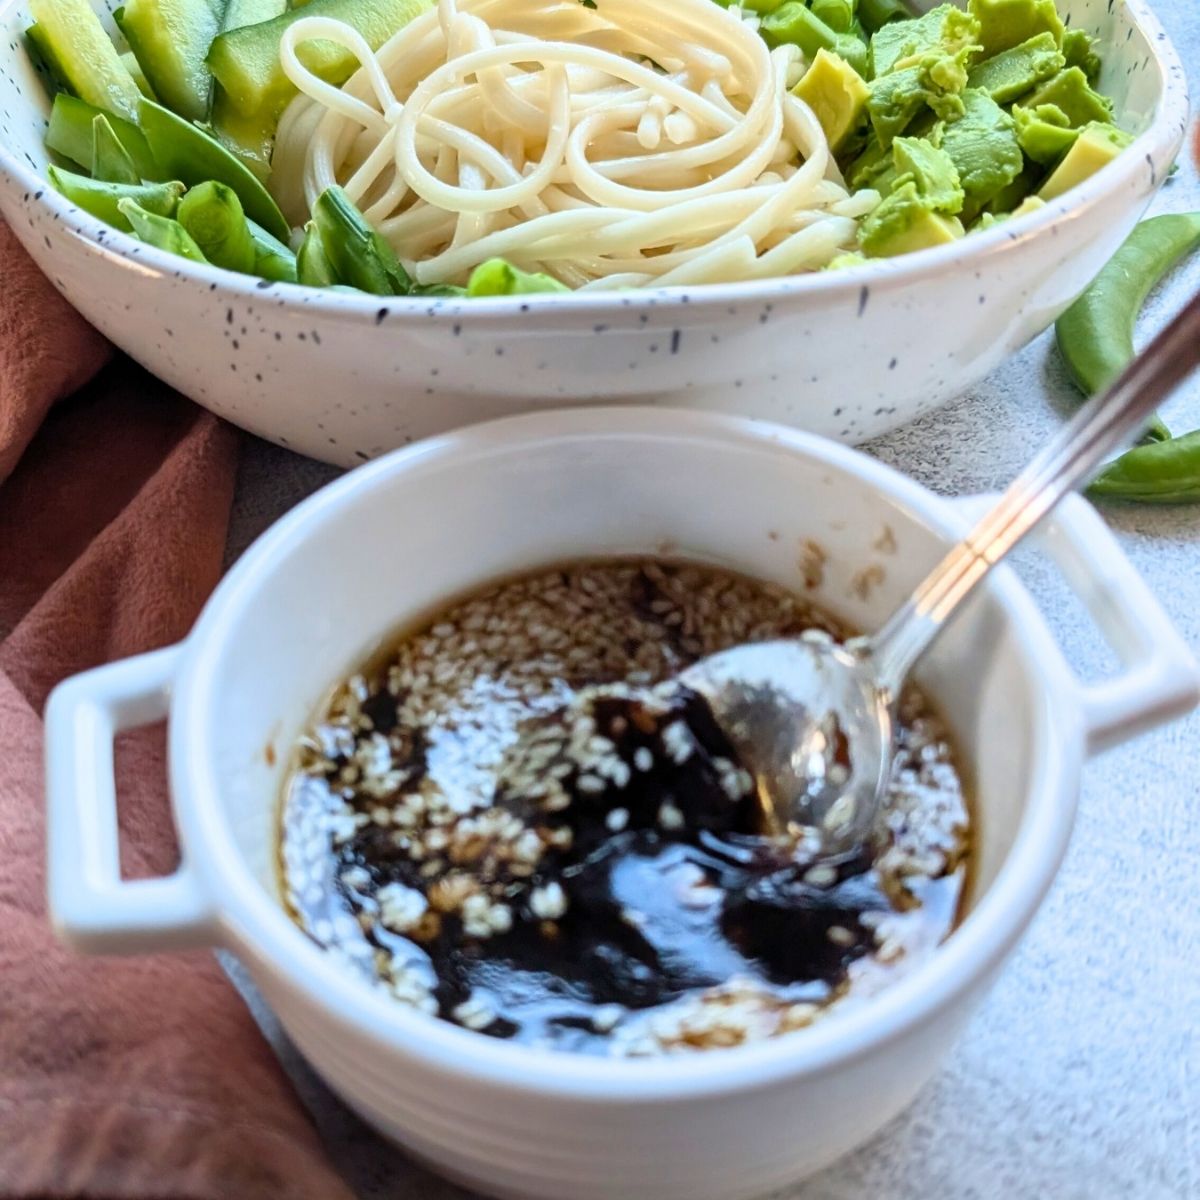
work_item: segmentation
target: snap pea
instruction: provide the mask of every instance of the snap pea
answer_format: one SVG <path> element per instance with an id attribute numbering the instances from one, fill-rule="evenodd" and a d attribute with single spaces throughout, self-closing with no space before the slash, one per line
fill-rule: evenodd
<path id="1" fill-rule="evenodd" d="M 124 184 L 139 184 L 141 179 L 131 156 L 118 138 L 105 114 L 97 114 L 93 120 L 93 139 L 92 176 L 95 180 Z"/>
<path id="2" fill-rule="evenodd" d="M 553 292 L 566 292 L 570 289 L 549 275 L 542 273 L 530 273 L 521 270 L 502 258 L 494 258 L 477 265 L 469 278 L 466 295 L 472 297 L 519 295 Z"/>
<path id="3" fill-rule="evenodd" d="M 96 180 L 50 165 L 47 170 L 50 181 L 56 189 L 81 209 L 122 231 L 131 232 L 133 227 L 119 206 L 123 200 L 132 201 L 145 211 L 163 217 L 172 217 L 185 187 L 180 182 L 124 184 Z"/>
<path id="4" fill-rule="evenodd" d="M 123 198 L 118 203 L 118 209 L 127 219 L 135 236 L 140 240 L 154 247 L 195 262 L 203 263 L 207 261 L 198 245 L 177 220 L 148 211 L 131 198 Z"/>
<path id="5" fill-rule="evenodd" d="M 320 235 L 324 253 L 337 281 L 375 295 L 401 295 L 410 293 L 412 282 L 390 246 L 371 226 L 339 186 L 331 186 L 319 196 L 313 210 L 314 223 Z"/>
<path id="6" fill-rule="evenodd" d="M 1200 430 L 1180 436 L 1136 447 L 1121 456 L 1101 472 L 1088 488 L 1089 495 L 1102 499 L 1161 504 L 1193 502 L 1200 500 Z"/>
<path id="7" fill-rule="evenodd" d="M 1137 317 L 1150 291 L 1174 264 L 1200 244 L 1200 212 L 1163 215 L 1140 223 L 1087 289 L 1059 319 L 1056 325 L 1057 346 L 1075 383 L 1088 395 L 1099 391 L 1112 382 L 1134 356 L 1133 336 Z"/>
<path id="8" fill-rule="evenodd" d="M 868 34 L 873 33 L 892 20 L 911 18 L 914 14 L 908 5 L 901 0 L 859 0 L 857 17 Z"/>
<path id="9" fill-rule="evenodd" d="M 223 183 L 236 192 L 246 213 L 275 236 L 286 239 L 291 230 L 274 200 L 256 176 L 226 148 L 196 126 L 150 100 L 142 99 L 139 111 L 141 126 L 154 157 L 169 174 L 191 187 L 211 179 Z"/>
<path id="10" fill-rule="evenodd" d="M 254 260 L 253 273 L 264 279 L 275 281 L 297 282 L 297 264 L 296 257 L 288 247 L 253 221 L 248 218 L 246 222 L 254 250 Z"/>
<path id="11" fill-rule="evenodd" d="M 810 0 L 809 6 L 814 15 L 836 32 L 844 33 L 850 31 L 855 15 L 855 0 Z"/>
<path id="12" fill-rule="evenodd" d="M 322 236 L 314 220 L 306 224 L 304 237 L 296 256 L 297 280 L 302 285 L 319 288 L 332 287 L 339 282 L 332 265 L 325 251 Z"/>
<path id="13" fill-rule="evenodd" d="M 61 92 L 55 96 L 45 137 L 46 147 L 88 171 L 92 168 L 94 159 L 94 118 L 103 111 L 78 98 Z M 170 178 L 156 163 L 143 133 L 137 126 L 110 113 L 104 113 L 114 134 L 129 154 L 141 180 L 166 180 Z"/>
<path id="14" fill-rule="evenodd" d="M 252 273 L 255 263 L 255 249 L 242 206 L 235 192 L 227 186 L 215 181 L 206 181 L 188 190 L 180 202 L 176 218 L 200 249 L 208 261 L 219 267 L 245 274 Z"/>

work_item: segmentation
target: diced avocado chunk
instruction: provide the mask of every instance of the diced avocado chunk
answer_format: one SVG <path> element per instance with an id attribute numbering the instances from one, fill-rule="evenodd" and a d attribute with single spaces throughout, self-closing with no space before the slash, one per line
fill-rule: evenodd
<path id="1" fill-rule="evenodd" d="M 221 26 L 224 0 L 126 0 L 121 27 L 155 94 L 166 106 L 189 120 L 204 120 L 208 114 L 212 81 L 204 59 Z"/>
<path id="2" fill-rule="evenodd" d="M 1035 195 L 1028 195 L 1018 207 L 1013 210 L 1011 215 L 1014 217 L 1019 217 L 1038 210 L 1045 207 L 1046 201 Z"/>
<path id="3" fill-rule="evenodd" d="M 429 0 L 313 0 L 301 8 L 294 8 L 269 21 L 223 32 L 215 39 L 208 54 L 208 65 L 238 111 L 248 115 L 261 111 L 278 114 L 297 90 L 284 73 L 280 62 L 279 47 L 284 30 L 295 21 L 305 17 L 327 17 L 344 22 L 357 30 L 374 50 L 431 5 Z M 299 47 L 300 58 L 311 71 L 330 83 L 341 84 L 357 69 L 358 61 L 347 49 L 328 41 L 316 40 Z"/>
<path id="4" fill-rule="evenodd" d="M 1131 136 L 1114 126 L 1101 122 L 1093 122 L 1084 128 L 1066 155 L 1041 188 L 1039 195 L 1044 202 L 1054 199 L 1091 176 L 1117 157 L 1133 140 Z"/>
<path id="5" fill-rule="evenodd" d="M 895 169 L 897 173 L 893 191 L 902 188 L 910 182 L 915 185 L 919 194 L 933 210 L 953 214 L 962 210 L 964 194 L 954 162 L 946 152 L 925 139 L 915 138 L 897 138 L 892 147 Z"/>
<path id="6" fill-rule="evenodd" d="M 1065 66 L 1065 60 L 1051 33 L 1045 32 L 978 64 L 969 72 L 968 86 L 984 89 L 999 105 L 1009 103 L 1056 74 Z"/>
<path id="7" fill-rule="evenodd" d="M 906 131 L 926 108 L 938 116 L 947 121 L 961 117 L 965 111 L 960 93 L 966 77 L 965 68 L 960 75 L 948 79 L 946 87 L 923 65 L 912 65 L 889 73 L 871 82 L 867 107 L 874 133 L 882 146 L 887 148 L 896 136 Z M 935 67 L 943 66 L 947 60 L 935 60 Z"/>
<path id="8" fill-rule="evenodd" d="M 1035 192 L 1045 172 L 1034 164 L 1028 164 L 1012 182 L 1002 189 L 989 201 L 986 211 L 997 215 L 1008 214 L 1018 207 L 1029 196 Z"/>
<path id="9" fill-rule="evenodd" d="M 894 189 L 864 220 L 860 228 L 860 244 L 864 253 L 871 257 L 893 256 L 953 241 L 963 236 L 964 230 L 959 218 L 936 212 L 926 198 L 921 196 L 915 183 L 910 181 Z"/>
<path id="10" fill-rule="evenodd" d="M 1056 45 L 1061 46 L 1064 33 L 1064 26 L 1058 14 L 1054 0 L 969 0 L 968 9 L 977 18 L 979 27 L 979 41 L 985 58 L 993 56 L 1029 40 L 1041 32 L 1050 32 L 1054 37 Z"/>
<path id="11" fill-rule="evenodd" d="M 840 270 L 865 264 L 868 260 L 865 255 L 858 251 L 848 251 L 837 255 L 826 264 L 824 270 Z"/>
<path id="12" fill-rule="evenodd" d="M 1095 41 L 1088 33 L 1080 29 L 1067 29 L 1063 34 L 1062 50 L 1066 66 L 1076 66 L 1083 70 L 1089 82 L 1095 84 L 1101 68 L 1101 61 L 1094 51 Z"/>
<path id="13" fill-rule="evenodd" d="M 848 137 L 861 122 L 870 93 L 867 84 L 851 65 L 839 56 L 821 48 L 817 53 L 807 71 L 792 90 L 793 95 L 808 104 L 822 127 L 833 151 L 839 151 Z"/>
<path id="14" fill-rule="evenodd" d="M 1019 175 L 1024 165 L 1024 158 L 1016 136 L 1015 121 L 982 89 L 968 89 L 962 96 L 965 111 L 962 117 L 945 125 L 941 137 L 941 146 L 954 162 L 966 197 L 964 208 L 969 213 L 976 212 Z"/>
<path id="15" fill-rule="evenodd" d="M 141 94 L 136 83 L 122 62 L 119 54 L 87 0 L 30 0 L 29 8 L 39 31 L 40 45 L 50 47 L 57 68 L 63 71 L 71 91 L 90 104 L 128 120 L 136 121 Z"/>
<path id="16" fill-rule="evenodd" d="M 873 132 L 869 137 L 864 148 L 843 170 L 847 183 L 852 189 L 871 188 L 877 187 L 874 180 L 882 173 L 892 168 L 893 163 L 890 146 L 883 147 Z"/>
<path id="17" fill-rule="evenodd" d="M 1078 136 L 1079 130 L 1073 127 L 1064 113 L 1056 105 L 1043 104 L 1033 108 L 1026 108 L 1020 105 L 1013 105 L 1011 112 L 1015 122 L 1018 141 L 1027 158 L 1036 163 L 1047 164 L 1057 161 L 1067 152 Z"/>
<path id="18" fill-rule="evenodd" d="M 1112 102 L 1091 88 L 1083 70 L 1078 67 L 1068 67 L 1047 81 L 1026 99 L 1026 106 L 1035 108 L 1041 105 L 1052 104 L 1062 111 L 1072 126 L 1081 127 L 1091 122 L 1112 122 Z"/>
<path id="19" fill-rule="evenodd" d="M 873 74 L 877 77 L 913 64 L 929 56 L 956 58 L 959 53 L 976 45 L 978 40 L 978 22 L 969 14 L 949 4 L 943 4 L 916 19 L 889 23 L 880 28 L 871 38 L 871 59 Z"/>

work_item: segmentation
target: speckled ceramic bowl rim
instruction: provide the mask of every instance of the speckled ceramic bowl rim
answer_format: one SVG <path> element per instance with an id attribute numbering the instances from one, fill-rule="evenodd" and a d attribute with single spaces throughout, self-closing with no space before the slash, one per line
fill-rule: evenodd
<path id="1" fill-rule="evenodd" d="M 43 178 L 0 144 L 0 174 L 25 203 L 34 202 L 48 210 L 68 231 L 119 268 L 156 271 L 192 281 L 239 298 L 252 299 L 270 295 L 333 319 L 363 322 L 422 315 L 433 318 L 526 322 L 551 312 L 569 312 L 582 317 L 608 315 L 624 307 L 689 307 L 709 309 L 723 305 L 765 303 L 814 294 L 844 299 L 858 291 L 861 314 L 873 287 L 896 288 L 966 267 L 982 270 L 1011 243 L 1044 237 L 1061 222 L 1081 218 L 1104 197 L 1131 184 L 1137 172 L 1150 169 L 1152 187 L 1164 178 L 1179 152 L 1187 128 L 1189 105 L 1186 77 L 1175 48 L 1145 0 L 1124 0 L 1125 6 L 1148 43 L 1162 83 L 1152 124 L 1125 153 L 1075 188 L 1036 211 L 950 244 L 840 270 L 766 280 L 682 288 L 643 289 L 635 292 L 551 294 L 464 300 L 453 298 L 359 296 L 266 281 L 179 258 L 138 241 L 75 207 Z M 19 0 L 0 2 L 0 14 L 15 5 Z M 11 53 L 26 53 L 19 40 Z"/>
<path id="2" fill-rule="evenodd" d="M 1003 607 L 1022 655 L 1044 682 L 1025 806 L 1005 861 L 957 930 L 928 961 L 860 1008 L 787 1037 L 691 1058 L 612 1060 L 508 1044 L 405 1009 L 348 974 L 296 926 L 279 902 L 245 867 L 224 815 L 212 727 L 223 711 L 214 678 L 220 645 L 234 631 L 260 580 L 280 568 L 322 523 L 371 506 L 375 491 L 396 475 L 420 476 L 518 445 L 532 453 L 564 437 L 597 434 L 677 443 L 712 442 L 762 455 L 792 455 L 825 463 L 858 479 L 864 491 L 882 494 L 915 522 L 950 543 L 965 531 L 964 515 L 937 495 L 876 460 L 827 440 L 764 422 L 724 415 L 623 407 L 562 410 L 477 425 L 394 452 L 345 475 L 293 509 L 250 548 L 219 586 L 193 630 L 173 691 L 169 732 L 171 785 L 182 844 L 216 910 L 221 943 L 263 971 L 273 987 L 299 992 L 334 1025 L 374 1040 L 439 1072 L 527 1093 L 618 1103 L 630 1099 L 661 1101 L 761 1089 L 779 1081 L 831 1070 L 871 1054 L 909 1031 L 952 1010 L 963 994 L 983 986 L 1025 930 L 1056 874 L 1074 824 L 1085 735 L 1076 685 L 1032 599 L 1007 567 L 998 569 L 986 586 Z"/>

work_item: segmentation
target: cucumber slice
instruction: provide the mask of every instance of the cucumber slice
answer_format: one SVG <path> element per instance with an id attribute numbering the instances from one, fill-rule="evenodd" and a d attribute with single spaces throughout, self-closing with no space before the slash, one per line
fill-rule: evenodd
<path id="1" fill-rule="evenodd" d="M 125 51 L 121 56 L 122 61 L 130 73 L 142 94 L 151 99 L 156 99 L 155 94 L 138 61 L 132 51 Z"/>
<path id="2" fill-rule="evenodd" d="M 227 31 L 261 23 L 273 19 L 287 10 L 288 6 L 287 0 L 228 0 L 223 17 L 222 30 Z"/>
<path id="3" fill-rule="evenodd" d="M 60 93 L 54 99 L 45 139 L 46 148 L 77 164 L 83 171 L 91 171 L 94 160 L 94 120 L 99 115 L 105 115 L 116 138 L 129 154 L 140 177 L 146 180 L 165 180 L 167 176 L 156 162 L 145 137 L 137 126 L 101 110 L 79 98 Z"/>
<path id="4" fill-rule="evenodd" d="M 72 88 L 65 68 L 58 58 L 54 48 L 41 26 L 35 23 L 25 31 L 30 55 L 36 65 L 40 64 L 50 78 L 54 86 L 51 90 L 60 89 L 70 92 Z"/>
<path id="5" fill-rule="evenodd" d="M 155 93 L 165 105 L 188 120 L 204 120 L 208 114 L 213 79 L 204 61 L 214 38 L 220 32 L 224 5 L 218 0 L 127 0 L 120 26 Z"/>
<path id="6" fill-rule="evenodd" d="M 218 141 L 233 154 L 261 181 L 265 183 L 270 173 L 270 162 L 277 122 L 277 118 L 270 114 L 243 115 L 235 108 L 222 88 L 217 84 L 214 96 L 211 121 L 212 130 Z"/>
<path id="7" fill-rule="evenodd" d="M 169 110 L 144 98 L 140 105 L 141 126 L 155 158 L 170 178 L 179 179 L 189 186 L 210 180 L 224 183 L 236 193 L 247 215 L 280 239 L 286 240 L 290 235 L 290 228 L 271 196 L 249 169 L 215 139 Z"/>
<path id="8" fill-rule="evenodd" d="M 430 7 L 431 0 L 313 0 L 309 3 L 266 22 L 226 32 L 216 38 L 208 55 L 208 65 L 236 108 L 245 115 L 263 112 L 276 117 L 297 90 L 282 70 L 279 57 L 279 42 L 289 24 L 306 16 L 334 18 L 354 27 L 375 50 L 406 24 Z M 302 47 L 301 60 L 318 76 L 336 85 L 344 82 L 358 65 L 352 53 L 328 41 L 315 40 Z"/>
<path id="9" fill-rule="evenodd" d="M 89 103 L 128 120 L 136 121 L 141 95 L 136 83 L 122 62 L 119 54 L 87 0 L 30 0 L 29 8 L 38 28 L 41 42 L 48 47 L 65 75 L 70 90 Z"/>

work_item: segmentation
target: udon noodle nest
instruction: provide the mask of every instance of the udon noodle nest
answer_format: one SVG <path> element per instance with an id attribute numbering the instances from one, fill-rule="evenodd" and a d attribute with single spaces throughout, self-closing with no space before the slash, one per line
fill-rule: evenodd
<path id="1" fill-rule="evenodd" d="M 302 221 L 321 192 L 337 182 L 391 244 L 419 284 L 463 283 L 476 265 L 497 255 L 578 288 L 682 285 L 773 277 L 819 268 L 854 244 L 858 219 L 879 200 L 874 192 L 848 193 L 812 110 L 787 91 L 804 66 L 795 46 L 770 51 L 750 24 L 708 0 L 597 0 L 593 9 L 575 0 L 440 0 L 436 8 L 411 21 L 374 54 L 358 32 L 335 20 L 305 17 L 291 26 L 282 40 L 282 66 L 300 91 L 279 124 L 272 185 L 289 216 Z M 318 78 L 303 65 L 303 44 L 312 38 L 337 42 L 355 55 L 362 66 L 340 90 Z"/>

